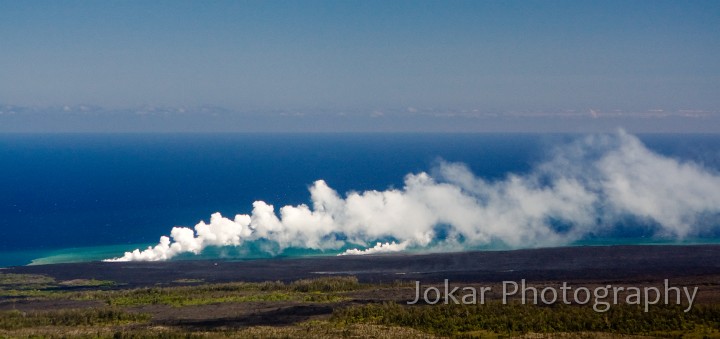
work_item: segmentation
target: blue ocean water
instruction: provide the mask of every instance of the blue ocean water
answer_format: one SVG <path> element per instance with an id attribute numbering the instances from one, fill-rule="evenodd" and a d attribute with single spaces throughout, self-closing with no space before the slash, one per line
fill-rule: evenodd
<path id="1" fill-rule="evenodd" d="M 250 212 L 253 201 L 262 200 L 279 206 L 309 202 L 308 186 L 317 179 L 323 179 L 340 193 L 402 186 L 405 174 L 431 170 L 439 159 L 465 163 L 477 175 L 490 180 L 503 178 L 509 173 L 522 174 L 547 157 L 556 145 L 575 139 L 578 135 L 520 134 L 135 134 L 53 134 L 9 135 L 0 135 L 0 266 L 40 263 L 94 260 L 120 255 L 124 251 L 155 243 L 175 225 L 192 226 L 218 211 L 226 215 Z M 639 136 L 643 142 L 655 152 L 684 160 L 697 162 L 714 171 L 720 170 L 720 135 L 702 135 L 656 134 Z"/>

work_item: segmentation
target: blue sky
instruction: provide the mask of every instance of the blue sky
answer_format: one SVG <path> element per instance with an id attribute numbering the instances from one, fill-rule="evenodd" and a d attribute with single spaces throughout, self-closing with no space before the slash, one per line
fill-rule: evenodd
<path id="1" fill-rule="evenodd" d="M 271 116 L 346 116 L 355 114 L 368 118 L 394 117 L 397 131 L 418 113 L 448 117 L 520 113 L 549 123 L 563 112 L 591 117 L 611 113 L 684 116 L 699 115 L 716 119 L 720 104 L 720 1 L 210 1 L 0 1 L 0 104 L 6 105 L 0 118 L 0 131 L 33 131 L 33 118 L 8 120 L 7 112 L 36 111 L 79 114 L 81 105 L 115 115 L 138 114 L 138 110 L 193 111 L 197 117 L 185 119 L 188 125 L 170 130 L 192 129 L 194 118 L 201 122 L 208 107 L 221 108 L 224 115 L 255 115 L 268 126 L 277 125 Z M 67 122 L 61 130 L 93 130 L 93 122 L 103 126 L 102 118 L 90 123 Z M 346 122 L 344 130 L 374 130 L 372 123 L 359 119 Z M 428 118 L 426 122 L 411 122 L 412 130 L 432 130 L 438 125 Z M 666 120 L 653 129 L 672 129 L 678 122 Z M 485 130 L 513 130 L 496 121 L 497 126 Z M 457 123 L 458 127 L 446 126 L 442 130 L 462 130 L 466 123 Z M 573 130 L 578 127 L 569 122 L 558 129 Z M 697 123 L 699 130 L 707 129 L 707 122 Z M 230 119 L 218 126 L 240 122 Z M 331 123 L 319 130 L 334 130 Z"/>

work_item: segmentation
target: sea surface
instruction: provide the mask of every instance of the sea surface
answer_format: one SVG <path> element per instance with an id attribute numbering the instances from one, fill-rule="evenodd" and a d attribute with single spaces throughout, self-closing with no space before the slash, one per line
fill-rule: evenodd
<path id="1" fill-rule="evenodd" d="M 557 145 L 582 137 L 578 135 L 522 134 L 128 134 L 0 134 L 0 267 L 18 265 L 97 260 L 120 255 L 125 251 L 154 244 L 174 226 L 193 226 L 217 211 L 229 216 L 251 212 L 253 201 L 262 200 L 278 207 L 291 204 L 309 203 L 308 187 L 317 179 L 323 179 L 340 193 L 401 187 L 406 174 L 432 170 L 440 160 L 465 163 L 476 175 L 487 180 L 501 180 L 511 173 L 522 174 L 549 156 Z M 689 162 L 696 162 L 713 173 L 720 173 L 720 135 L 653 134 L 638 136 L 654 152 Z M 663 241 L 621 236 L 594 242 L 600 244 L 655 243 Z M 228 256 L 240 258 L 253 255 L 220 248 L 210 248 L 201 257 Z M 687 239 L 686 242 L 715 242 L 715 239 Z M 304 255 L 290 251 L 284 255 Z"/>

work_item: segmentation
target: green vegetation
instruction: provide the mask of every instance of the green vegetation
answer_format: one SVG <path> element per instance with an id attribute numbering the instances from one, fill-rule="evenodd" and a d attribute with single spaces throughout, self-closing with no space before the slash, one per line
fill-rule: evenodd
<path id="1" fill-rule="evenodd" d="M 538 306 L 492 302 L 482 305 L 407 305 L 401 300 L 412 291 L 413 285 L 407 282 L 387 284 L 362 284 L 354 277 L 345 276 L 298 280 L 289 283 L 277 281 L 260 282 L 204 283 L 198 280 L 185 279 L 166 286 L 128 289 L 111 281 L 84 279 L 60 281 L 42 275 L 0 274 L 0 308 L 7 311 L 0 311 L 0 337 L 69 337 L 110 338 L 163 337 L 167 338 L 246 337 L 308 337 L 325 338 L 348 337 L 432 337 L 436 336 L 467 337 L 527 336 L 546 334 L 579 337 L 642 335 L 673 337 L 720 337 L 720 304 L 698 304 L 688 313 L 683 312 L 684 306 L 655 306 L 648 313 L 634 305 L 615 305 L 606 313 L 597 313 L 590 307 L 562 305 Z M 276 322 L 283 325 L 266 326 Z M 26 311 L 13 310 L 17 306 Z"/>
<path id="2" fill-rule="evenodd" d="M 357 278 L 353 276 L 341 276 L 337 277 L 327 277 L 312 279 L 303 279 L 292 282 L 288 287 L 297 292 L 331 292 L 350 291 L 359 289 L 361 286 L 359 283 Z"/>
<path id="3" fill-rule="evenodd" d="M 12 300 L 55 300 L 59 299 L 76 300 L 101 300 L 112 306 L 130 306 L 160 304 L 177 307 L 223 303 L 260 302 L 286 301 L 328 303 L 343 301 L 348 298 L 342 293 L 364 288 L 355 277 L 328 277 L 298 280 L 290 283 L 276 282 L 264 282 L 258 283 L 240 282 L 186 286 L 157 287 L 132 289 L 91 289 L 79 291 L 62 290 L 63 287 L 75 287 L 92 288 L 111 287 L 116 284 L 111 281 L 78 279 L 56 283 L 54 279 L 42 276 L 28 275 L 10 275 L 4 279 L 9 282 L 0 287 L 0 296 Z"/>
<path id="4" fill-rule="evenodd" d="M 367 323 L 408 327 L 444 336 L 485 331 L 502 334 L 577 332 L 606 332 L 624 334 L 661 334 L 676 331 L 703 331 L 720 329 L 720 305 L 697 306 L 690 312 L 684 314 L 682 307 L 674 306 L 657 307 L 646 314 L 641 307 L 633 305 L 617 305 L 605 313 L 598 313 L 587 307 L 556 305 L 543 307 L 517 304 L 503 305 L 499 303 L 491 303 L 484 305 L 432 305 L 410 306 L 393 303 L 384 303 L 350 307 L 335 311 L 332 320 L 342 324 Z"/>
<path id="5" fill-rule="evenodd" d="M 0 289 L 44 289 L 56 287 L 89 287 L 114 286 L 115 282 L 107 280 L 87 279 L 76 279 L 58 282 L 54 278 L 43 275 L 29 274 L 12 274 L 0 273 Z"/>
<path id="6" fill-rule="evenodd" d="M 114 325 L 149 321 L 150 316 L 145 314 L 131 313 L 116 309 L 108 308 L 106 309 L 72 309 L 52 311 L 22 312 L 16 310 L 0 312 L 0 329 L 9 330 L 24 328 L 44 326 L 83 326 L 106 325 Z"/>
<path id="7" fill-rule="evenodd" d="M 0 290 L 10 289 L 21 290 L 41 289 L 51 287 L 55 285 L 55 279 L 43 275 L 27 274 L 14 274 L 0 273 Z"/>
<path id="8" fill-rule="evenodd" d="M 309 321 L 289 326 L 255 326 L 238 329 L 220 329 L 208 331 L 162 326 L 140 326 L 131 324 L 115 326 L 83 326 L 71 328 L 67 327 L 39 327 L 10 330 L 0 330 L 0 338 L 9 337 L 78 338 L 111 338 L 115 339 L 146 338 L 284 338 L 306 338 L 311 337 L 317 339 L 354 338 L 433 338 L 434 336 L 408 328 L 366 324 L 355 324 L 341 327 L 326 321 Z"/>
<path id="9" fill-rule="evenodd" d="M 233 337 L 244 338 L 343 338 L 414 338 L 433 338 L 435 336 L 413 329 L 405 327 L 377 325 L 375 324 L 350 324 L 346 326 L 338 326 L 338 324 L 326 321 L 310 321 L 287 327 L 258 326 L 246 328 L 232 335 Z"/>
<path id="10" fill-rule="evenodd" d="M 69 287 L 93 287 L 110 286 L 114 286 L 115 282 L 107 280 L 85 279 L 72 279 L 74 280 L 63 281 L 59 283 L 59 285 Z"/>
<path id="11" fill-rule="evenodd" d="M 187 289 L 165 288 L 150 288 L 148 289 L 140 289 L 128 291 L 107 293 L 105 299 L 109 305 L 118 306 L 130 306 L 154 304 L 162 304 L 177 307 L 223 303 L 257 302 L 262 301 L 270 302 L 279 301 L 310 301 L 310 296 L 295 293 L 275 292 L 270 292 L 246 294 L 230 293 L 226 291 L 217 293 L 195 293 L 189 294 Z M 328 302 L 336 299 L 326 299 Z"/>
<path id="12" fill-rule="evenodd" d="M 78 299 L 73 297 L 80 293 L 68 291 L 67 288 L 82 289 L 97 291 L 96 288 L 107 288 L 115 286 L 114 282 L 105 280 L 87 279 L 77 279 L 58 282 L 54 279 L 43 275 L 27 274 L 0 274 L 0 298 L 15 300 L 21 299 L 26 300 L 74 299 Z"/>
<path id="13" fill-rule="evenodd" d="M 127 306 L 153 304 L 163 304 L 177 307 L 223 303 L 290 301 L 303 302 L 320 302 L 324 303 L 337 302 L 348 299 L 342 293 L 362 288 L 356 277 L 324 277 L 324 278 L 300 280 L 287 284 L 280 282 L 247 283 L 243 282 L 218 284 L 207 284 L 195 286 L 165 287 L 142 288 L 130 290 L 108 291 L 84 296 L 85 299 L 96 299 L 105 300 L 110 306 Z"/>

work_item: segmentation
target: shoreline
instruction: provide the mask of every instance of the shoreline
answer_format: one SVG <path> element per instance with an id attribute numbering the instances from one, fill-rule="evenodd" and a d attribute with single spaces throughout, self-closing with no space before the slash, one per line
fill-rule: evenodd
<path id="1" fill-rule="evenodd" d="M 46 249 L 11 250 L 0 253 L 8 263 L 0 264 L 0 269 L 19 266 L 47 265 L 77 263 L 88 263 L 102 261 L 109 258 L 122 256 L 124 252 L 153 247 L 157 243 L 140 243 L 136 244 L 116 244 Z M 437 254 L 473 252 L 495 252 L 542 249 L 586 247 L 628 246 L 685 246 L 708 245 L 720 245 L 720 238 L 707 239 L 699 238 L 687 239 L 681 242 L 661 239 L 617 239 L 586 240 L 564 245 L 549 247 L 530 248 L 482 247 L 456 251 L 436 251 L 421 249 L 410 249 L 405 251 L 379 254 L 398 255 L 414 255 Z M 340 255 L 344 250 L 330 251 L 311 251 L 302 254 L 292 253 L 286 253 L 274 256 L 266 253 L 258 253 L 248 256 L 231 255 L 214 257 L 212 253 L 196 255 L 185 253 L 168 261 L 235 261 L 271 259 L 330 257 Z M 224 248 L 211 246 L 206 249 L 220 251 Z"/>
<path id="2" fill-rule="evenodd" d="M 658 279 L 716 275 L 720 275 L 720 263 L 716 260 L 720 255 L 720 244 L 700 244 L 696 245 L 612 245 L 579 246 L 529 249 L 416 254 L 412 253 L 399 253 L 356 256 L 331 256 L 285 257 L 268 259 L 220 260 L 183 260 L 156 262 L 88 262 L 5 267 L 2 273 L 43 274 L 61 280 L 84 279 L 112 280 L 124 286 L 146 286 L 198 280 L 207 283 L 238 281 L 287 281 L 333 275 L 354 275 L 361 281 L 374 282 L 384 282 L 418 280 L 439 282 L 445 279 L 469 282 L 493 282 L 524 279 L 537 281 L 564 280 L 608 280 Z"/>

